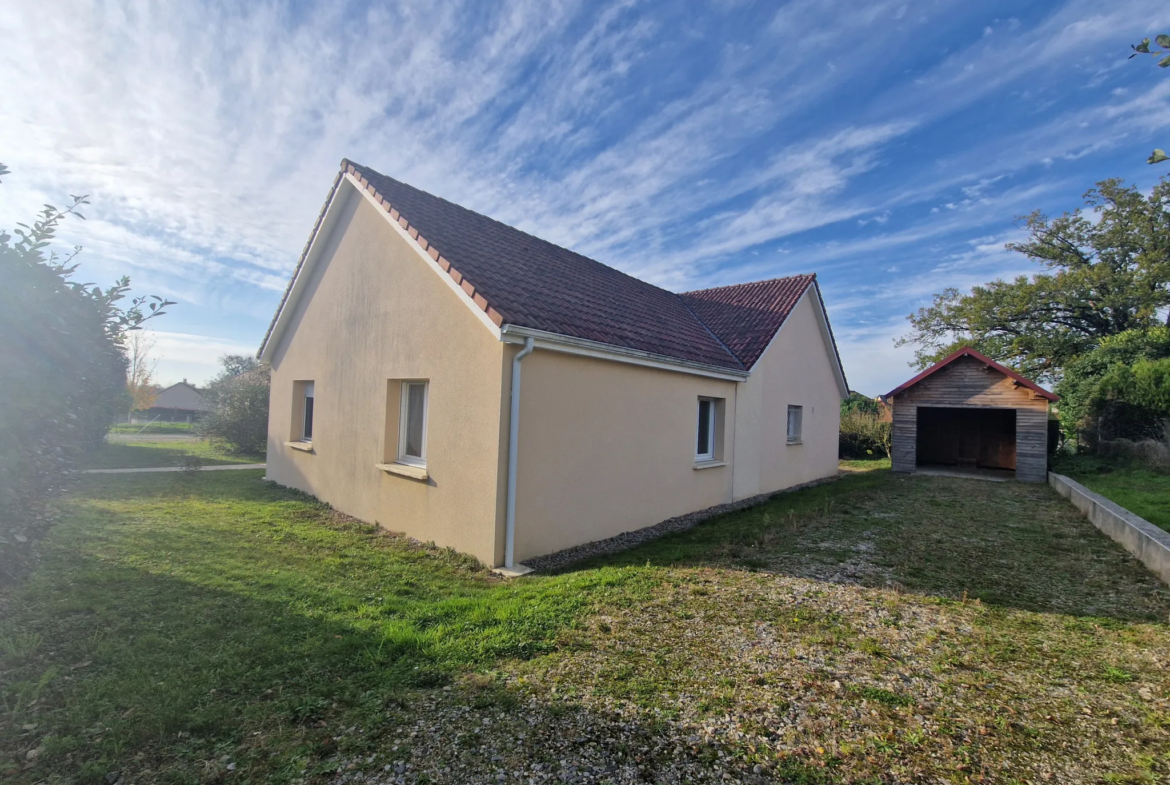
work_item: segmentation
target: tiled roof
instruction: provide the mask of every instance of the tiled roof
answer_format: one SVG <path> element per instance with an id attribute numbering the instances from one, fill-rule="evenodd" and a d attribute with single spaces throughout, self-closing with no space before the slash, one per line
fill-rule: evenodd
<path id="1" fill-rule="evenodd" d="M 523 327 L 700 364 L 740 371 L 750 370 L 801 295 L 816 278 L 806 275 L 678 295 L 640 280 L 594 260 L 531 235 L 347 160 L 342 160 L 342 173 L 354 176 L 374 198 L 464 290 L 495 324 Z"/>
<path id="2" fill-rule="evenodd" d="M 799 275 L 789 277 L 708 289 L 685 293 L 680 296 L 692 311 L 737 358 L 747 368 L 752 367 L 762 354 L 793 308 L 815 279 L 815 275 Z"/>

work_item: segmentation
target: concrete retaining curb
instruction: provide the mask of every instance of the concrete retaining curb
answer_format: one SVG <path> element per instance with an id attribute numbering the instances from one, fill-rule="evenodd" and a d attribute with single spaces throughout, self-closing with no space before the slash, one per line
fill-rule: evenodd
<path id="1" fill-rule="evenodd" d="M 1165 583 L 1170 584 L 1170 534 L 1138 516 L 1065 476 L 1048 472 L 1049 484 L 1061 495 L 1068 499 L 1099 529 L 1121 545 L 1137 558 Z"/>

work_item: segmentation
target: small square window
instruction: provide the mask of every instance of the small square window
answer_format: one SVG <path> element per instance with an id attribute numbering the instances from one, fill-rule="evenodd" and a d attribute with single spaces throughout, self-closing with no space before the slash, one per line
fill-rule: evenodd
<path id="1" fill-rule="evenodd" d="M 428 386 L 427 382 L 407 381 L 402 383 L 399 434 L 399 447 L 398 462 L 420 466 L 425 466 L 426 458 L 427 413 Z"/>
<path id="2" fill-rule="evenodd" d="M 802 406 L 789 405 L 787 409 L 787 442 L 790 444 L 800 443 L 802 440 L 802 420 L 803 410 Z"/>
<path id="3" fill-rule="evenodd" d="M 715 448 L 716 400 L 708 398 L 698 398 L 696 461 L 714 460 Z"/>
<path id="4" fill-rule="evenodd" d="M 314 409 L 314 383 L 310 381 L 301 382 L 302 393 L 301 410 L 302 414 L 301 423 L 301 441 L 311 442 L 313 435 Z"/>

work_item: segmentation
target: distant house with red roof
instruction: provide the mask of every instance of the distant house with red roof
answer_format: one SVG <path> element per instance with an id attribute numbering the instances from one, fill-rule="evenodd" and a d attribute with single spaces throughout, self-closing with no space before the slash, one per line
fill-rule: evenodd
<path id="1" fill-rule="evenodd" d="M 671 518 L 836 474 L 840 401 L 848 389 L 815 275 L 805 275 L 676 294 L 353 163 L 344 160 L 259 353 L 272 366 L 268 478 L 304 490 L 358 518 L 471 554 L 490 565 L 518 569 L 522 560 L 640 529 Z"/>

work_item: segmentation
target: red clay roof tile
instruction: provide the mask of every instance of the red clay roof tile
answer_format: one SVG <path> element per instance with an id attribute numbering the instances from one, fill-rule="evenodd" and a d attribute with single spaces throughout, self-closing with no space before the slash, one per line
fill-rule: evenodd
<path id="1" fill-rule="evenodd" d="M 807 289 L 815 280 L 815 275 L 809 274 L 688 292 L 679 295 L 692 311 L 739 360 L 747 369 L 754 365 Z"/>

